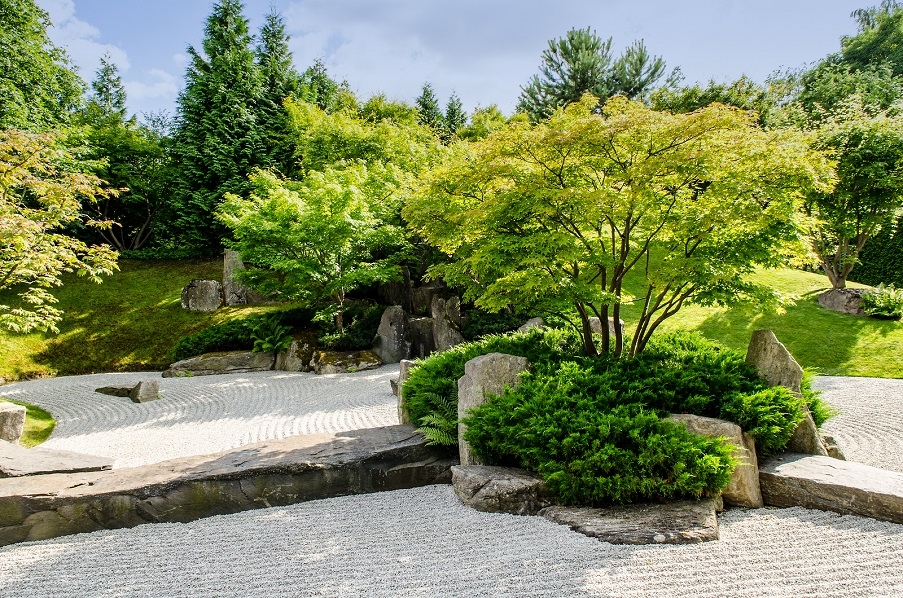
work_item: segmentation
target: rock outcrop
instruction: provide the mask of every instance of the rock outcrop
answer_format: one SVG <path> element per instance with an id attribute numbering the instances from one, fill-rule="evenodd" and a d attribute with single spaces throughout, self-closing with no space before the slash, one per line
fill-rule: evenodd
<path id="1" fill-rule="evenodd" d="M 383 312 L 377 332 L 373 350 L 384 363 L 397 363 L 412 356 L 408 314 L 399 306 L 390 306 Z"/>
<path id="2" fill-rule="evenodd" d="M 537 515 L 540 510 L 553 504 L 553 500 L 543 480 L 521 469 L 478 465 L 462 465 L 452 467 L 452 483 L 456 494 L 464 504 L 478 511 L 508 513 L 518 515 Z"/>
<path id="3" fill-rule="evenodd" d="M 463 343 L 464 339 L 460 332 L 462 323 L 460 312 L 460 300 L 456 297 L 451 297 L 446 300 L 434 295 L 431 305 L 431 314 L 432 318 L 434 347 L 436 351 L 441 351 Z"/>
<path id="4" fill-rule="evenodd" d="M 613 544 L 678 544 L 695 543 L 718 539 L 718 525 L 714 500 L 708 499 L 700 501 L 682 501 L 659 504 L 639 504 L 605 508 L 551 506 L 540 511 L 540 515 L 554 522 L 567 526 L 580 533 Z"/>
<path id="5" fill-rule="evenodd" d="M 732 475 L 730 483 L 722 492 L 723 501 L 729 505 L 757 508 L 764 506 L 759 483 L 757 456 L 753 439 L 736 424 L 723 420 L 687 414 L 676 414 L 667 418 L 686 427 L 690 432 L 709 438 L 723 437 L 736 448 L 732 454 L 739 462 Z"/>
<path id="6" fill-rule="evenodd" d="M 500 395 L 506 386 L 516 386 L 519 381 L 519 375 L 528 368 L 529 362 L 523 357 L 498 353 L 492 353 L 474 358 L 465 364 L 465 374 L 458 381 L 458 420 L 466 417 L 469 410 L 485 402 L 487 393 Z M 480 464 L 473 454 L 470 446 L 464 439 L 466 425 L 459 423 L 458 428 L 459 455 L 461 465 L 476 465 Z"/>
<path id="7" fill-rule="evenodd" d="M 232 352 L 220 352 L 208 353 L 174 363 L 163 373 L 163 377 L 195 376 L 252 372 L 257 371 L 265 371 L 273 369 L 276 356 L 271 352 L 255 352 L 236 351 Z"/>
<path id="8" fill-rule="evenodd" d="M 191 311 L 208 312 L 214 311 L 220 308 L 223 304 L 223 293 L 222 286 L 218 281 L 208 280 L 200 280 L 194 279 L 187 286 L 183 288 L 181 295 L 181 305 L 183 309 L 187 309 Z"/>

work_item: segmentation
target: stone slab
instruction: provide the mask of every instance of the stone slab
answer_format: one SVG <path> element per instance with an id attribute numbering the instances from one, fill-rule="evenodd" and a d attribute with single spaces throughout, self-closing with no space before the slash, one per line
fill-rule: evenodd
<path id="1" fill-rule="evenodd" d="M 774 457 L 760 465 L 760 484 L 765 504 L 780 507 L 796 506 L 859 515 L 896 523 L 903 523 L 903 473 L 887 471 L 863 464 L 826 457 L 791 453 Z"/>
<path id="2" fill-rule="evenodd" d="M 111 469 L 113 459 L 68 451 L 41 447 L 27 448 L 6 442 L 0 442 L 0 478 L 8 478 L 57 473 L 98 471 Z"/>
<path id="3" fill-rule="evenodd" d="M 119 397 L 128 397 L 136 385 L 114 385 L 112 386 L 106 386 L 95 389 L 96 393 Z"/>
<path id="4" fill-rule="evenodd" d="M 208 353 L 173 363 L 161 376 L 166 377 L 195 376 L 252 372 L 272 370 L 275 363 L 275 354 L 271 352 L 259 352 L 233 351 L 231 352 L 218 352 Z"/>
<path id="5" fill-rule="evenodd" d="M 456 462 L 447 448 L 426 446 L 426 442 L 412 427 L 399 425 L 331 434 L 305 435 L 250 445 L 222 453 L 178 459 L 140 467 L 88 473 L 74 473 L 0 479 L 0 546 L 96 530 L 130 527 L 149 522 L 186 522 L 209 516 L 338 496 L 408 488 L 450 482 L 450 469 Z"/>
<path id="6" fill-rule="evenodd" d="M 492 466 L 472 465 L 460 465 L 452 467 L 452 483 L 456 494 L 463 503 L 476 510 L 484 512 L 499 512 L 520 515 L 535 515 L 542 509 L 555 503 L 543 480 L 522 469 Z"/>
<path id="7" fill-rule="evenodd" d="M 310 364 L 311 369 L 318 375 L 322 375 L 355 372 L 378 368 L 382 366 L 382 361 L 373 351 L 364 350 L 362 351 L 314 351 Z"/>
<path id="8" fill-rule="evenodd" d="M 688 544 L 718 539 L 718 525 L 714 499 L 699 501 L 681 501 L 659 504 L 641 504 L 602 508 L 551 506 L 542 510 L 539 514 L 549 520 L 569 527 L 573 530 L 612 544 Z"/>

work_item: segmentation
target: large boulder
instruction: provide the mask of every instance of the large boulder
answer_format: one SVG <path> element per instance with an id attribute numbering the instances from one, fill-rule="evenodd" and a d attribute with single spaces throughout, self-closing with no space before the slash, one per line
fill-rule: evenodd
<path id="1" fill-rule="evenodd" d="M 499 353 L 491 353 L 472 359 L 465 364 L 465 374 L 458 381 L 458 415 L 459 421 L 467 416 L 469 410 L 485 402 L 487 394 L 501 395 L 507 385 L 514 387 L 519 383 L 519 375 L 529 367 L 529 361 L 523 357 Z M 458 428 L 459 455 L 461 465 L 481 465 L 473 454 L 470 446 L 464 439 L 466 425 L 459 423 Z"/>
<path id="2" fill-rule="evenodd" d="M 411 357 L 411 344 L 409 332 L 408 314 L 398 305 L 389 307 L 383 312 L 378 329 L 373 351 L 379 356 L 383 363 L 397 363 L 404 359 Z"/>
<path id="3" fill-rule="evenodd" d="M 723 438 L 734 446 L 733 454 L 739 463 L 733 473 L 729 484 L 722 492 L 723 501 L 729 505 L 757 508 L 764 506 L 759 483 L 757 457 L 753 438 L 734 423 L 723 420 L 689 414 L 674 414 L 667 419 L 679 423 L 695 434 L 709 438 Z"/>
<path id="4" fill-rule="evenodd" d="M 202 280 L 194 279 L 187 286 L 183 288 L 181 295 L 181 305 L 183 309 L 187 309 L 191 311 L 208 312 L 214 311 L 220 308 L 223 304 L 223 293 L 222 286 L 218 281 L 208 280 Z"/>
<path id="5" fill-rule="evenodd" d="M 596 317 L 590 317 L 589 321 L 592 331 L 596 334 L 602 335 L 602 326 L 600 318 Z M 608 317 L 608 327 L 609 333 L 613 338 L 616 332 L 615 322 L 613 317 Z M 625 328 L 625 324 L 623 320 L 619 319 L 618 321 L 622 337 L 624 336 Z"/>
<path id="6" fill-rule="evenodd" d="M 425 358 L 436 350 L 436 346 L 434 332 L 433 319 L 429 317 L 411 317 L 408 322 L 410 343 L 410 358 Z"/>
<path id="7" fill-rule="evenodd" d="M 553 522 L 568 526 L 573 530 L 612 544 L 678 544 L 695 543 L 718 539 L 718 526 L 714 499 L 699 501 L 682 501 L 659 504 L 638 504 L 606 508 L 552 506 L 545 508 L 539 514 Z"/>
<path id="8" fill-rule="evenodd" d="M 521 469 L 478 465 L 462 465 L 452 467 L 452 482 L 455 492 L 463 503 L 479 511 L 508 513 L 518 515 L 536 515 L 542 509 L 553 504 L 553 499 L 543 480 Z"/>
<path id="9" fill-rule="evenodd" d="M 397 405 L 399 421 L 402 424 L 411 424 L 410 419 L 404 407 L 403 386 L 409 377 L 412 370 L 416 363 L 409 360 L 400 360 L 399 377 L 396 383 L 396 395 L 398 399 Z"/>
<path id="10" fill-rule="evenodd" d="M 364 351 L 315 351 L 310 363 L 311 369 L 317 374 L 328 374 L 347 373 L 375 369 L 382 365 L 382 360 L 372 351 L 366 350 Z"/>
<path id="11" fill-rule="evenodd" d="M 317 342 L 317 335 L 316 331 L 304 331 L 293 335 L 293 340 L 287 349 L 279 352 L 276 357 L 274 369 L 281 371 L 290 371 L 295 372 L 302 371 L 306 372 L 311 370 L 310 363 L 316 350 Z"/>
<path id="12" fill-rule="evenodd" d="M 540 317 L 535 317 L 530 319 L 525 323 L 518 328 L 516 332 L 523 333 L 528 332 L 534 329 L 541 329 L 545 327 L 546 323 L 544 319 Z"/>
<path id="13" fill-rule="evenodd" d="M 208 353 L 174 363 L 163 373 L 163 377 L 176 377 L 241 373 L 272 370 L 275 362 L 275 356 L 273 352 L 253 352 L 236 351 Z"/>
<path id="14" fill-rule="evenodd" d="M 0 403 L 0 440 L 12 443 L 18 443 L 24 430 L 24 425 L 26 417 L 26 407 L 8 402 L 4 401 Z"/>
<path id="15" fill-rule="evenodd" d="M 796 393 L 800 393 L 803 370 L 783 344 L 779 341 L 771 330 L 761 329 L 753 332 L 746 356 L 746 362 L 757 369 L 760 377 L 765 379 L 772 386 L 781 385 Z"/>
<path id="16" fill-rule="evenodd" d="M 865 315 L 861 305 L 862 297 L 866 289 L 843 288 L 845 289 L 833 289 L 823 293 L 818 296 L 818 301 L 821 306 L 827 309 L 853 315 Z"/>
<path id="17" fill-rule="evenodd" d="M 456 297 L 451 297 L 446 300 L 434 295 L 431 306 L 431 314 L 433 321 L 433 334 L 435 345 L 435 350 L 441 351 L 463 343 L 464 339 L 460 331 L 462 323 L 460 312 L 460 300 Z"/>
<path id="18" fill-rule="evenodd" d="M 223 292 L 224 302 L 227 306 L 256 304 L 263 302 L 263 297 L 249 288 L 240 284 L 235 280 L 234 275 L 239 272 L 245 269 L 245 267 L 238 252 L 230 250 L 226 250 L 224 254 L 224 262 L 222 292 Z"/>
<path id="19" fill-rule="evenodd" d="M 129 398 L 136 403 L 143 403 L 153 401 L 159 399 L 161 394 L 160 385 L 160 381 L 151 379 L 149 380 L 142 380 L 130 391 Z"/>

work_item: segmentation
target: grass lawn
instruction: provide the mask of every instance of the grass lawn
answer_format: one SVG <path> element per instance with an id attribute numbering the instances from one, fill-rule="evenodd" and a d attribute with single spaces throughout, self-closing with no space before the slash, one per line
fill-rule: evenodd
<path id="1" fill-rule="evenodd" d="M 37 333 L 22 335 L 0 332 L 0 376 L 10 381 L 52 375 L 67 375 L 115 371 L 163 370 L 168 364 L 167 354 L 178 339 L 213 324 L 267 308 L 225 308 L 210 314 L 191 312 L 180 308 L 181 289 L 193 279 L 222 280 L 222 258 L 212 260 L 172 261 L 149 261 L 119 260 L 120 271 L 104 279 L 103 284 L 95 284 L 73 275 L 64 277 L 63 286 L 55 290 L 59 308 L 65 311 L 59 334 Z M 11 300 L 8 295 L 0 294 L 0 304 Z"/>
<path id="2" fill-rule="evenodd" d="M 819 374 L 831 375 L 903 378 L 903 321 L 891 321 L 843 314 L 822 308 L 816 299 L 819 293 L 831 287 L 824 275 L 789 269 L 761 271 L 752 277 L 758 282 L 767 284 L 790 300 L 780 313 L 767 313 L 751 308 L 711 308 L 689 305 L 661 325 L 660 330 L 690 329 L 732 348 L 745 351 L 753 330 L 770 328 L 802 366 Z M 623 316 L 629 334 L 640 313 L 639 306 L 629 306 Z M 865 286 L 850 282 L 851 287 Z M 631 292 L 639 293 L 641 289 L 637 288 Z"/>

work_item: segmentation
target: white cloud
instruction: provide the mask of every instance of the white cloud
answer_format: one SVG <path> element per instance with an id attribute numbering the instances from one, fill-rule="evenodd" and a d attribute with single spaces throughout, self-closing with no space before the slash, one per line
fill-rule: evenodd
<path id="1" fill-rule="evenodd" d="M 100 60 L 105 54 L 109 54 L 112 62 L 116 65 L 121 73 L 127 72 L 131 66 L 128 57 L 124 50 L 115 45 L 99 42 L 100 31 L 92 25 L 75 17 L 75 0 L 40 0 L 41 7 L 48 12 L 53 26 L 48 29 L 48 36 L 55 45 L 65 48 L 75 66 L 79 68 L 82 77 L 90 81 L 99 66 Z"/>
<path id="2" fill-rule="evenodd" d="M 138 102 L 142 102 L 161 99 L 170 100 L 174 100 L 178 93 L 178 81 L 176 77 L 169 73 L 160 69 L 150 69 L 147 73 L 149 81 L 142 81 L 134 80 L 124 81 L 124 85 L 129 99 Z"/>
<path id="3" fill-rule="evenodd" d="M 189 60 L 188 56 L 184 53 L 180 53 L 172 54 L 171 60 L 176 66 L 180 68 L 184 67 L 188 64 Z"/>

